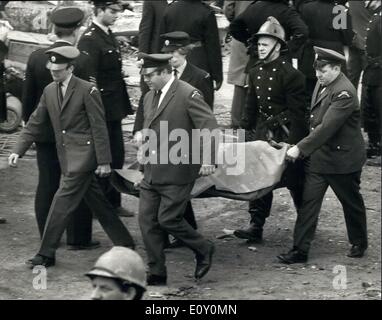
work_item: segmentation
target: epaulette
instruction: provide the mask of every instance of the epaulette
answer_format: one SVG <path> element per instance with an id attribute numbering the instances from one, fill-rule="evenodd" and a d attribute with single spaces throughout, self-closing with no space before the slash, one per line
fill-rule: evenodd
<path id="1" fill-rule="evenodd" d="M 89 76 L 89 81 L 95 84 L 96 84 L 96 78 L 92 76 Z"/>

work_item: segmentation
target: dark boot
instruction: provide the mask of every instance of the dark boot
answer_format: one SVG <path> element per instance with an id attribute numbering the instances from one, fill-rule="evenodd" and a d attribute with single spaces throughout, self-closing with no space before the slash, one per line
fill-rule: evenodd
<path id="1" fill-rule="evenodd" d="M 247 242 L 256 243 L 261 243 L 262 241 L 262 235 L 263 231 L 262 227 L 260 227 L 253 223 L 251 223 L 248 229 L 239 229 L 234 231 L 234 235 L 238 238 L 242 239 L 246 239 L 249 241 Z"/>
<path id="2" fill-rule="evenodd" d="M 272 191 L 261 198 L 249 202 L 249 211 L 251 218 L 250 224 L 249 228 L 245 229 L 235 230 L 234 233 L 235 236 L 242 239 L 246 239 L 252 243 L 261 243 L 262 241 L 263 227 L 265 223 L 266 218 L 269 217 L 273 198 Z"/>

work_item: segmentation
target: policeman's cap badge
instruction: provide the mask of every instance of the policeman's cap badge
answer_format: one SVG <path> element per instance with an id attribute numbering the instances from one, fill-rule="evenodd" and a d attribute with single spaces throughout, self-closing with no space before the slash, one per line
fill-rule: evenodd
<path id="1" fill-rule="evenodd" d="M 167 40 L 165 42 L 165 46 L 169 46 L 170 42 L 171 41 Z"/>
<path id="2" fill-rule="evenodd" d="M 56 57 L 55 56 L 51 56 L 51 60 L 50 58 L 51 62 L 55 63 L 53 62 L 56 62 Z"/>

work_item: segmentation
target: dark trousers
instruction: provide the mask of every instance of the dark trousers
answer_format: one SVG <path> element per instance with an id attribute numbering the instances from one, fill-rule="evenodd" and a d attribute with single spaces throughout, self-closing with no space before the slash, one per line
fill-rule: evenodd
<path id="1" fill-rule="evenodd" d="M 290 193 L 297 210 L 301 205 L 302 201 L 304 177 L 304 172 L 303 168 L 304 164 L 302 161 L 297 161 L 294 163 L 289 163 L 288 166 L 284 172 L 281 181 L 276 185 L 274 189 L 282 188 L 283 187 L 287 187 Z M 251 218 L 250 223 L 255 225 L 258 229 L 262 229 L 265 223 L 267 217 L 269 217 L 272 205 L 273 197 L 273 192 L 270 192 L 263 197 L 249 202 L 249 211 Z"/>
<path id="2" fill-rule="evenodd" d="M 111 169 L 122 169 L 124 164 L 125 150 L 124 145 L 122 128 L 121 121 L 117 120 L 118 121 L 107 121 L 107 127 L 109 136 L 110 146 L 112 158 Z M 116 190 L 112 185 L 109 177 L 105 178 L 98 178 L 102 189 L 104 192 L 108 200 L 115 209 L 121 206 L 121 193 Z"/>
<path id="3" fill-rule="evenodd" d="M 115 245 L 121 246 L 134 247 L 134 242 L 129 232 L 126 228 L 105 196 L 99 185 L 94 172 L 87 172 L 85 173 L 68 174 L 63 176 L 61 185 L 54 197 L 45 228 L 39 252 L 42 256 L 54 257 L 59 244 L 60 239 L 68 223 L 71 216 L 75 214 L 75 210 L 83 198 L 99 221 L 104 230 Z"/>
<path id="4" fill-rule="evenodd" d="M 36 142 L 36 151 L 39 176 L 35 199 L 35 208 L 36 218 L 40 235 L 42 237 L 49 211 L 53 198 L 59 187 L 61 176 L 61 170 L 57 154 L 55 143 L 48 143 Z M 84 201 L 81 201 L 67 228 L 67 243 L 73 245 L 87 244 L 91 241 L 92 233 L 92 213 Z"/>
<path id="5" fill-rule="evenodd" d="M 166 241 L 167 234 L 170 234 L 181 241 L 190 248 L 197 254 L 203 255 L 207 254 L 210 246 L 207 240 L 195 230 L 190 225 L 184 218 L 185 207 L 190 199 L 190 193 L 194 184 L 180 185 L 156 185 L 150 184 L 143 179 L 140 186 L 139 217 L 139 223 L 147 253 L 149 270 L 151 274 L 159 275 L 163 276 L 167 274 L 165 263 L 165 259 L 164 248 Z"/>
<path id="6" fill-rule="evenodd" d="M 352 46 L 350 47 L 349 48 L 349 59 L 347 63 L 347 71 L 349 80 L 352 82 L 356 89 L 358 87 L 361 73 L 364 69 L 366 67 L 367 61 L 365 51 Z"/>
<path id="7" fill-rule="evenodd" d="M 235 85 L 234 88 L 234 92 L 231 109 L 231 121 L 232 127 L 236 128 L 240 127 L 240 123 L 242 116 L 246 100 L 247 92 L 247 88 L 240 86 Z"/>
<path id="8" fill-rule="evenodd" d="M 366 213 L 363 198 L 360 192 L 360 183 L 361 171 L 349 174 L 320 174 L 307 171 L 304 188 L 302 205 L 298 210 L 297 219 L 294 231 L 294 246 L 304 252 L 308 253 L 318 223 L 318 219 L 324 196 L 329 186 L 331 187 L 341 204 L 343 208 L 349 241 L 353 245 L 358 245 L 367 246 L 368 241 L 367 234 Z"/>
<path id="9" fill-rule="evenodd" d="M 381 141 L 382 133 L 381 129 L 382 121 L 382 86 L 372 86 L 364 85 L 362 104 L 362 117 L 364 129 L 368 136 L 369 143 L 368 149 L 375 155 L 381 155 Z"/>

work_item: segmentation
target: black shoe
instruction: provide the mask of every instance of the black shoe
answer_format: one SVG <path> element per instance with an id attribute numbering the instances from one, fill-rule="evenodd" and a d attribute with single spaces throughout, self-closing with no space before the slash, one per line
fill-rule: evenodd
<path id="1" fill-rule="evenodd" d="M 167 276 L 161 276 L 152 274 L 148 274 L 147 277 L 147 285 L 152 286 L 159 286 L 163 285 L 163 286 L 167 285 Z"/>
<path id="2" fill-rule="evenodd" d="M 367 246 L 361 245 L 353 245 L 348 254 L 347 255 L 348 257 L 355 258 L 359 258 L 363 257 L 366 250 L 367 250 Z"/>
<path id="3" fill-rule="evenodd" d="M 367 160 L 366 163 L 367 166 L 381 167 L 381 156 L 374 156 L 376 157 L 372 157 Z"/>
<path id="4" fill-rule="evenodd" d="M 127 209 L 122 207 L 117 207 L 119 208 L 115 208 L 116 212 L 118 216 L 127 217 L 134 217 L 135 215 L 135 213 Z"/>
<path id="5" fill-rule="evenodd" d="M 101 246 L 100 242 L 96 240 L 93 240 L 88 243 L 89 244 L 85 244 L 71 245 L 69 243 L 67 249 L 70 250 L 89 250 L 96 249 L 100 247 L 102 247 Z"/>
<path id="6" fill-rule="evenodd" d="M 36 256 L 31 259 L 27 260 L 26 263 L 27 264 L 32 268 L 39 265 L 46 267 L 54 266 L 55 264 L 55 258 L 48 257 L 38 254 Z"/>
<path id="7" fill-rule="evenodd" d="M 308 259 L 308 255 L 305 253 L 295 248 L 286 253 L 287 254 L 281 254 L 278 256 L 276 257 L 281 261 L 279 262 L 287 264 L 302 263 L 306 263 Z"/>
<path id="8" fill-rule="evenodd" d="M 247 239 L 249 243 L 261 243 L 262 241 L 262 236 L 263 232 L 262 228 L 257 227 L 253 224 L 252 223 L 248 229 L 241 229 L 235 230 L 233 234 L 238 238 L 243 239 Z"/>
<path id="9" fill-rule="evenodd" d="M 213 243 L 211 241 L 211 245 L 209 251 L 205 256 L 197 255 L 196 256 L 196 266 L 195 273 L 194 275 L 196 279 L 200 279 L 207 274 L 212 264 L 212 257 L 215 251 L 215 247 Z"/>
<path id="10" fill-rule="evenodd" d="M 5 224 L 7 221 L 5 218 L 0 217 L 0 224 Z"/>

